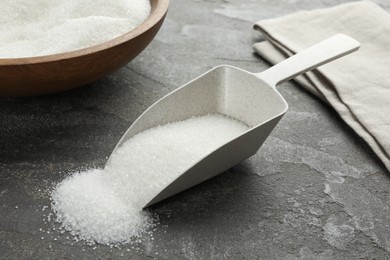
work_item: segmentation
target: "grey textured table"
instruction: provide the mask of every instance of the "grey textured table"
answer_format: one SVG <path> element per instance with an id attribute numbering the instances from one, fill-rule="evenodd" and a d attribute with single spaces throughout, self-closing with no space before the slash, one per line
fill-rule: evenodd
<path id="1" fill-rule="evenodd" d="M 221 0 L 209 1 L 173 0 L 166 20 L 161 31 L 149 47 L 134 61 L 105 79 L 80 89 L 55 95 L 20 99 L 0 99 L 0 258 L 23 259 L 83 259 L 109 258 L 216 259 L 228 258 L 237 259 L 316 259 L 369 258 L 384 259 L 390 255 L 390 181 L 387 171 L 368 146 L 345 125 L 333 110 L 295 84 L 287 82 L 278 88 L 290 105 L 290 109 L 261 149 L 255 156 L 213 179 L 152 208 L 161 218 L 152 239 L 146 239 L 140 244 L 123 246 L 119 249 L 102 246 L 91 247 L 66 239 L 66 232 L 61 237 L 52 221 L 47 223 L 50 190 L 70 172 L 91 167 L 101 167 L 123 133 L 140 114 L 157 99 L 218 64 L 230 64 L 254 72 L 266 69 L 269 65 L 254 55 L 250 45 L 261 37 L 252 31 L 252 23 L 259 19 L 275 17 L 303 9 L 312 9 L 347 2 L 340 0 L 286 0 L 282 1 L 260 0 Z M 388 0 L 377 0 L 383 7 L 390 11 Z"/>

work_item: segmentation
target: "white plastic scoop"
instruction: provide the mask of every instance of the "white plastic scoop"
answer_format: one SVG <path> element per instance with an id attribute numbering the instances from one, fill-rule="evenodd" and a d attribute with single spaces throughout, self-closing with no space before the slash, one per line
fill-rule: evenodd
<path id="1" fill-rule="evenodd" d="M 162 98 L 146 110 L 130 127 L 119 142 L 113 152 L 129 139 L 144 130 L 171 122 L 183 120 L 195 116 L 199 116 L 211 113 L 218 113 L 233 117 L 247 124 L 250 129 L 205 156 L 182 174 L 170 184 L 156 193 L 154 198 L 144 206 L 149 206 L 200 183 L 219 174 L 255 154 L 278 122 L 288 109 L 288 105 L 275 87 L 280 83 L 321 65 L 357 50 L 360 45 L 357 41 L 343 34 L 338 34 L 323 41 L 291 57 L 261 73 L 251 73 L 235 67 L 223 65 L 214 68 Z"/>

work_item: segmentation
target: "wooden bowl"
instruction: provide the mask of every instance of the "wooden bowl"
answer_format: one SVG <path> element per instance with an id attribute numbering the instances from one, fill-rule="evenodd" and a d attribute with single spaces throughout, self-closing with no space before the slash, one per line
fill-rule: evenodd
<path id="1" fill-rule="evenodd" d="M 116 38 L 98 45 L 70 52 L 44 56 L 27 58 L 4 59 L 0 59 L 0 96 L 5 97 L 28 96 L 47 94 L 73 89 L 97 80 L 113 72 L 129 62 L 145 49 L 157 33 L 162 24 L 169 6 L 169 0 L 150 0 L 151 4 L 151 12 L 148 18 L 140 25 L 131 31 Z"/>

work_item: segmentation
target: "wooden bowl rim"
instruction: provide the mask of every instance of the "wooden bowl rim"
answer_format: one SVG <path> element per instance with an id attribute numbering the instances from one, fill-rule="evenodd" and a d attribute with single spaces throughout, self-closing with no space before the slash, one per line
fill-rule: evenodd
<path id="1" fill-rule="evenodd" d="M 11 58 L 0 58 L 0 66 L 9 65 L 21 65 L 42 63 L 51 62 L 75 58 L 88 55 L 109 49 L 113 47 L 124 43 L 144 33 L 150 29 L 155 25 L 164 17 L 167 12 L 169 4 L 169 0 L 150 0 L 152 7 L 151 12 L 147 19 L 142 23 L 132 30 L 115 38 L 105 42 L 89 47 L 77 50 L 67 52 L 48 55 L 33 57 Z"/>

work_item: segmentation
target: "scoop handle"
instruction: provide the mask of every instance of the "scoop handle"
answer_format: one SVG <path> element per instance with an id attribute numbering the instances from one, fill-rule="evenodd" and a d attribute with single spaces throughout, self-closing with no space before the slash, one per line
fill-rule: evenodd
<path id="1" fill-rule="evenodd" d="M 270 85 L 274 87 L 281 83 L 297 76 L 305 72 L 348 54 L 349 54 L 359 49 L 360 43 L 348 36 L 343 34 L 337 34 L 300 52 L 264 71 L 259 73 L 255 73 L 255 75 Z"/>

